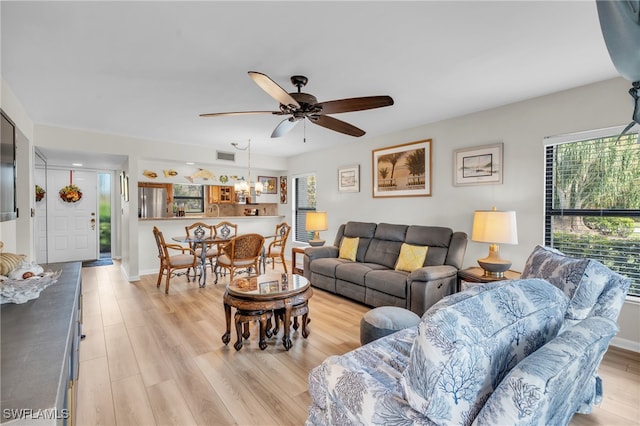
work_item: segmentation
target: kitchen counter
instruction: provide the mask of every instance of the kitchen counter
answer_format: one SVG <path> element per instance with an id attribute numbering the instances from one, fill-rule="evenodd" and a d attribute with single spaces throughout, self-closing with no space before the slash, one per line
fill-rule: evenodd
<path id="1" fill-rule="evenodd" d="M 80 335 L 81 262 L 42 265 L 45 270 L 63 271 L 57 281 L 43 290 L 38 298 L 22 304 L 0 304 L 1 324 L 1 392 L 2 424 L 69 424 L 74 414 Z"/>
<path id="2" fill-rule="evenodd" d="M 204 220 L 223 221 L 229 221 L 251 219 L 282 219 L 285 217 L 283 215 L 275 216 L 258 215 L 244 216 L 214 216 L 192 215 L 178 217 L 178 216 L 155 218 L 139 218 L 139 221 L 167 221 L 171 220 L 192 221 Z"/>

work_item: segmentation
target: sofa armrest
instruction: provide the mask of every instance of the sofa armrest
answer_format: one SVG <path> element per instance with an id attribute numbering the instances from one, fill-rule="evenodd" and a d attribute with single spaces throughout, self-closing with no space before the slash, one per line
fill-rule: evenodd
<path id="1" fill-rule="evenodd" d="M 452 294 L 455 290 L 457 282 L 457 268 L 447 265 L 423 267 L 409 274 L 407 280 L 409 295 L 408 294 L 407 308 L 421 316 L 434 304 L 446 296 Z"/>
<path id="2" fill-rule="evenodd" d="M 617 324 L 605 317 L 590 317 L 569 328 L 515 366 L 503 380 L 490 397 L 474 421 L 473 425 L 494 424 L 528 425 L 568 424 L 575 412 L 589 413 L 592 405 L 599 402 L 601 389 L 596 372 L 611 339 L 618 330 Z"/>
<path id="3" fill-rule="evenodd" d="M 306 279 L 311 279 L 311 270 L 310 265 L 313 260 L 324 258 L 337 258 L 339 254 L 339 249 L 335 246 L 321 246 L 319 247 L 309 247 L 305 248 L 305 252 L 303 260 L 303 273 Z"/>
<path id="4" fill-rule="evenodd" d="M 305 259 L 309 258 L 309 262 L 310 261 L 321 258 L 337 258 L 339 254 L 339 250 L 338 247 L 332 246 L 321 246 L 319 247 L 309 247 L 305 248 Z"/>
<path id="5" fill-rule="evenodd" d="M 452 266 L 446 265 L 440 265 L 436 266 L 428 266 L 420 268 L 410 273 L 408 277 L 408 281 L 422 281 L 426 282 L 457 276 L 458 269 Z"/>

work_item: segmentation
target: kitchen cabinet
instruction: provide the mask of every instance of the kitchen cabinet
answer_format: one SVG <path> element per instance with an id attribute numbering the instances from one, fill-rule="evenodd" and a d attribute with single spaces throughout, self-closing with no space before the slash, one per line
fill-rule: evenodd
<path id="1" fill-rule="evenodd" d="M 207 190 L 208 204 L 227 203 L 235 203 L 235 191 L 233 186 L 208 185 Z"/>
<path id="2" fill-rule="evenodd" d="M 233 186 L 221 186 L 220 185 L 219 190 L 220 195 L 219 200 L 220 203 L 234 203 L 235 201 L 235 191 Z"/>

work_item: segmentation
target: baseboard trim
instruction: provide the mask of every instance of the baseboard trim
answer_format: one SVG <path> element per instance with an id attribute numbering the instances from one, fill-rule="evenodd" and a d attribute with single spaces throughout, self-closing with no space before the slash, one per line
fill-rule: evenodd
<path id="1" fill-rule="evenodd" d="M 120 267 L 121 271 L 128 282 L 132 282 L 139 281 L 140 279 L 139 275 L 135 275 L 129 276 L 121 262 Z"/>
<path id="2" fill-rule="evenodd" d="M 618 337 L 613 337 L 610 344 L 613 346 L 623 349 L 631 351 L 640 353 L 640 342 L 638 342 Z"/>

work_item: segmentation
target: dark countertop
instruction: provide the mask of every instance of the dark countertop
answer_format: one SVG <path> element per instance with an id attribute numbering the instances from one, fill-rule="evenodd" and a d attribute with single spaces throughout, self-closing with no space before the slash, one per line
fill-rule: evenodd
<path id="1" fill-rule="evenodd" d="M 61 406 L 65 397 L 69 375 L 69 359 L 74 331 L 74 308 L 80 295 L 81 287 L 81 262 L 70 262 L 56 264 L 42 265 L 46 271 L 63 271 L 57 281 L 41 292 L 38 298 L 22 304 L 0 304 L 1 330 L 0 338 L 1 352 L 1 402 L 2 414 L 0 422 L 4 423 L 11 420 L 5 409 L 52 409 Z"/>

